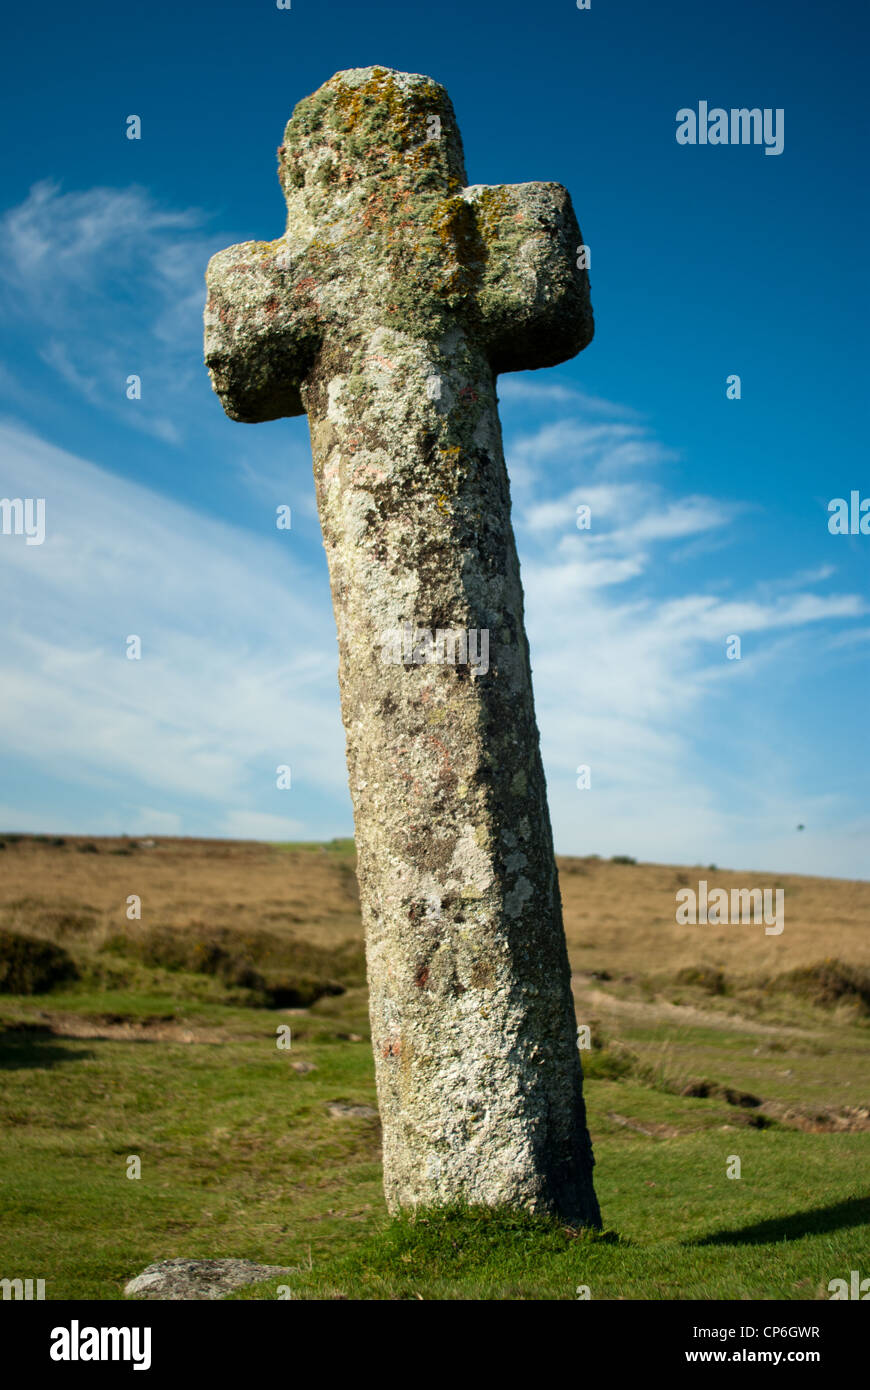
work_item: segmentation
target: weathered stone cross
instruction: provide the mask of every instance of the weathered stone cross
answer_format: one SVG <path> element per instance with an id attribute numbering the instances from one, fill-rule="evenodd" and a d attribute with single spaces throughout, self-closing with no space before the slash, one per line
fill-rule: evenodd
<path id="1" fill-rule="evenodd" d="M 537 726 L 495 386 L 497 372 L 552 366 L 587 346 L 593 331 L 586 272 L 578 268 L 579 231 L 567 190 L 554 183 L 467 187 L 461 140 L 448 93 L 429 78 L 375 67 L 341 72 L 296 107 L 278 155 L 289 220 L 284 237 L 223 250 L 208 265 L 205 354 L 214 387 L 231 418 L 249 423 L 308 413 L 317 495 L 338 631 L 339 674 L 367 948 L 372 1035 L 384 1144 L 384 1181 L 388 1205 L 506 1204 L 555 1213 L 572 1224 L 599 1225 L 573 1005 Z"/>

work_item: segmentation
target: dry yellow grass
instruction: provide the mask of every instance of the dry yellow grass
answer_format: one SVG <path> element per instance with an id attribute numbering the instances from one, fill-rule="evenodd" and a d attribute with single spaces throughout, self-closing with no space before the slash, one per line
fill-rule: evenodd
<path id="1" fill-rule="evenodd" d="M 559 863 L 566 933 L 573 969 L 584 972 L 604 968 L 613 973 L 670 972 L 701 963 L 713 965 L 736 977 L 776 974 L 832 957 L 863 966 L 870 964 L 870 882 L 775 874 L 763 875 L 705 868 L 649 864 L 621 865 L 603 861 L 562 858 Z M 782 888 L 784 892 L 784 929 L 781 935 L 766 935 L 764 926 L 751 924 L 677 926 L 676 921 L 676 893 L 687 886 L 697 892 L 700 879 L 712 888 Z"/>
<path id="2" fill-rule="evenodd" d="M 67 838 L 62 846 L 26 838 L 8 843 L 0 858 L 0 919 L 3 925 L 64 941 L 84 938 L 93 944 L 127 926 L 126 903 L 132 893 L 142 900 L 142 926 L 264 928 L 330 947 L 362 936 L 352 854 L 321 848 L 288 849 L 260 843 L 160 838 L 152 848 L 133 847 L 135 840 Z M 646 864 L 619 864 L 594 859 L 560 858 L 559 865 L 567 939 L 573 970 L 581 975 L 603 970 L 613 975 L 673 975 L 683 967 L 704 964 L 719 967 L 730 977 L 746 979 L 783 972 L 831 957 L 866 967 L 870 962 L 870 882 Z M 784 888 L 785 926 L 781 935 L 766 935 L 762 924 L 677 926 L 676 894 L 681 887 L 696 887 L 703 878 L 711 888 Z M 98 852 L 82 852 L 85 844 L 95 845 Z"/>
<path id="3" fill-rule="evenodd" d="M 141 925 L 183 928 L 193 923 L 244 930 L 256 927 L 293 934 L 326 947 L 361 936 L 358 897 L 352 857 L 319 850 L 286 851 L 259 843 L 162 838 L 151 848 L 130 848 L 136 841 L 68 837 L 61 847 L 27 838 L 10 843 L 0 858 L 0 911 L 5 927 L 34 932 L 58 940 L 85 936 L 93 943 L 128 926 L 127 901 L 132 894 L 141 898 Z M 75 923 L 77 917 L 93 919 L 93 928 Z M 94 845 L 99 852 L 81 852 L 84 845 Z"/>

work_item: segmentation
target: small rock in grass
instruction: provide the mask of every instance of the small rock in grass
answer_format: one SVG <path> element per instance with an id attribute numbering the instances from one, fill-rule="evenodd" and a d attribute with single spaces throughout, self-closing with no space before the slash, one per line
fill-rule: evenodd
<path id="1" fill-rule="evenodd" d="M 125 1295 L 136 1298 L 172 1301 L 187 1300 L 216 1300 L 241 1287 L 292 1272 L 286 1267 L 263 1265 L 241 1259 L 196 1259 L 174 1258 L 151 1264 L 140 1274 L 127 1283 L 124 1290 Z"/>

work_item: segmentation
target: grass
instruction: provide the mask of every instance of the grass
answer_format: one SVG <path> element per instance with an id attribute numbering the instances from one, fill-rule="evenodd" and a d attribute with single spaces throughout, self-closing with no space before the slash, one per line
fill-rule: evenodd
<path id="1" fill-rule="evenodd" d="M 657 891 L 693 870 L 575 860 L 560 864 L 579 1021 L 591 1024 L 592 1048 L 584 1053 L 587 1104 L 597 1157 L 596 1183 L 607 1230 L 595 1238 L 516 1211 L 446 1211 L 391 1221 L 383 1208 L 378 1118 L 333 1113 L 331 1104 L 376 1107 L 352 858 L 347 848 L 160 842 L 152 849 L 102 839 L 82 855 L 74 838 L 4 836 L 0 929 L 64 949 L 79 973 L 40 993 L 0 993 L 0 1224 L 4 1233 L 1 1277 L 45 1277 L 47 1298 L 119 1299 L 126 1280 L 157 1259 L 230 1255 L 294 1268 L 295 1272 L 234 1297 L 275 1299 L 282 1284 L 294 1299 L 572 1299 L 587 1285 L 593 1299 L 825 1299 L 829 1280 L 870 1269 L 866 1172 L 870 1155 L 870 1070 L 865 1009 L 866 951 L 855 928 L 870 899 L 866 885 L 826 883 L 828 959 L 820 961 L 809 917 L 817 913 L 821 880 L 797 881 L 795 898 L 809 905 L 778 938 L 714 950 L 672 926 L 645 949 Z M 238 982 L 247 967 L 267 977 L 294 972 L 341 986 L 299 1009 Z M 123 906 L 130 892 L 142 897 L 142 923 L 127 923 Z M 281 1026 L 293 1030 L 290 1050 L 276 1046 Z M 570 884 L 587 885 L 582 916 Z M 131 1156 L 141 1159 L 141 1179 L 127 1178 Z M 741 1160 L 740 1179 L 726 1176 L 734 1155 Z"/>
<path id="2" fill-rule="evenodd" d="M 0 1198 L 3 1207 L 4 1267 L 48 1278 L 48 1298 L 119 1298 L 125 1281 L 157 1258 L 227 1255 L 303 1267 L 311 1256 L 311 1270 L 260 1286 L 246 1296 L 274 1298 L 281 1282 L 298 1298 L 575 1298 L 577 1284 L 589 1284 L 593 1298 L 823 1298 L 828 1280 L 868 1264 L 865 1133 L 809 1134 L 780 1126 L 765 1132 L 745 1126 L 726 1101 L 675 1096 L 628 1080 L 588 1080 L 587 1095 L 598 1160 L 597 1183 L 609 1237 L 591 1241 L 546 1222 L 506 1213 L 430 1213 L 427 1222 L 389 1222 L 382 1208 L 377 1120 L 329 1116 L 328 1103 L 339 1100 L 375 1105 L 368 1042 L 350 1042 L 347 1033 L 365 1026 L 363 993 L 322 1001 L 305 1015 L 282 1015 L 294 1030 L 290 1051 L 278 1050 L 272 1016 L 224 1007 L 198 1012 L 192 1041 L 58 1037 L 37 1027 L 8 1029 L 0 1038 L 3 1085 Z M 735 1153 L 742 1161 L 741 1180 L 726 1178 L 726 1162 Z M 127 1178 L 127 1159 L 141 1157 L 142 1179 Z M 209 1026 L 221 1042 L 198 1041 L 195 1027 Z M 293 1071 L 299 1060 L 314 1064 L 314 1071 Z"/>
<path id="3" fill-rule="evenodd" d="M 234 1295 L 243 1299 L 274 1299 L 283 1283 L 295 1299 L 414 1299 L 574 1300 L 584 1285 L 592 1299 L 810 1299 L 827 1297 L 828 1280 L 866 1260 L 869 1247 L 859 1228 L 868 1220 L 868 1202 L 857 1196 L 848 1171 L 857 1154 L 842 1146 L 834 1186 L 842 1195 L 819 1207 L 810 1179 L 831 1176 L 820 1152 L 807 1172 L 792 1135 L 783 1143 L 755 1136 L 743 1155 L 754 1171 L 752 1184 L 725 1180 L 721 1141 L 695 1139 L 677 1155 L 652 1152 L 636 1142 L 604 1148 L 609 1174 L 598 1178 L 603 1208 L 620 1231 L 573 1232 L 550 1220 L 500 1210 L 429 1212 L 419 1218 L 397 1218 L 359 1241 L 352 1250 L 307 1268 Z M 769 1216 L 784 1176 L 805 1204 L 797 1210 L 779 1199 L 779 1215 Z M 722 1215 L 711 1233 L 709 1217 L 712 1192 Z M 711 1181 L 698 1182 L 699 1171 Z"/>

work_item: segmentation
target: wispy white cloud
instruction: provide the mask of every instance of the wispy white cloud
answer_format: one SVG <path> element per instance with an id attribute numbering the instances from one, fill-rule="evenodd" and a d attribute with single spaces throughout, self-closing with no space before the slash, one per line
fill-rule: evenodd
<path id="1" fill-rule="evenodd" d="M 617 421 L 590 423 L 572 418 L 556 420 L 540 426 L 532 432 L 517 435 L 512 441 L 511 457 L 512 471 L 518 464 L 524 467 L 557 466 L 569 474 L 573 470 L 582 471 L 584 477 L 593 483 L 627 471 L 653 467 L 678 456 L 660 444 L 644 425 Z"/>
<path id="2" fill-rule="evenodd" d="M 170 813 L 181 803 L 200 826 L 240 826 L 245 816 L 272 815 L 295 826 L 318 815 L 323 801 L 332 799 L 333 820 L 347 814 L 346 777 L 337 690 L 334 625 L 325 571 L 304 565 L 273 528 L 258 536 L 215 520 L 99 468 L 8 424 L 0 425 L 0 496 L 32 492 L 47 499 L 45 544 L 29 548 L 7 536 L 0 544 L 5 599 L 0 644 L 0 748 L 50 777 L 53 769 L 124 805 L 154 806 L 155 792 L 166 798 Z M 280 795 L 275 789 L 275 768 L 285 762 L 294 768 L 294 789 Z M 142 660 L 126 659 L 126 638 L 141 637 Z M 278 795 L 289 800 L 286 809 L 269 810 Z"/>
<path id="3" fill-rule="evenodd" d="M 853 629 L 833 635 L 829 638 L 828 644 L 832 649 L 837 648 L 859 647 L 865 643 L 870 642 L 870 627 L 854 628 Z"/>
<path id="4" fill-rule="evenodd" d="M 0 291 L 7 314 L 17 315 L 40 356 L 77 394 L 124 425 L 173 444 L 181 442 L 190 410 L 190 387 L 203 376 L 200 347 L 205 265 L 211 253 L 222 244 L 222 236 L 205 232 L 206 215 L 198 209 L 174 210 L 161 207 L 143 187 L 99 188 L 65 192 L 56 182 L 42 181 L 34 185 L 24 202 L 6 212 L 0 221 Z M 141 400 L 127 400 L 127 377 L 135 374 L 141 378 Z"/>
<path id="5" fill-rule="evenodd" d="M 126 382 L 118 375 L 121 369 L 111 352 L 104 353 L 94 346 L 89 353 L 90 371 L 82 370 L 72 361 L 66 344 L 51 337 L 39 354 L 43 361 L 52 368 L 83 398 L 91 405 L 100 408 L 108 406 L 123 419 L 124 424 L 171 444 L 178 444 L 181 440 L 181 433 L 177 426 L 167 418 L 139 408 L 138 402 L 121 407 L 120 401 L 126 398 L 121 388 Z M 112 383 L 112 400 L 106 387 L 108 382 Z"/>
<path id="6" fill-rule="evenodd" d="M 505 375 L 499 380 L 498 393 L 500 400 L 510 403 L 521 402 L 526 404 L 567 407 L 588 415 L 603 414 L 612 419 L 639 419 L 638 413 L 628 406 L 607 400 L 570 385 L 549 379 L 537 380 L 524 374 L 516 375 Z"/>
<path id="7" fill-rule="evenodd" d="M 51 282 L 57 278 L 90 283 L 93 279 L 93 268 L 99 264 L 101 279 L 108 263 L 112 268 L 128 266 L 133 248 L 142 245 L 155 233 L 197 227 L 203 219 L 197 210 L 160 209 L 144 188 L 133 186 L 126 189 L 99 188 L 63 193 L 59 183 L 43 179 L 32 186 L 26 201 L 4 213 L 3 223 L 8 269 L 14 272 L 32 295 L 35 284 L 41 284 L 48 299 L 52 295 Z"/>
<path id="8" fill-rule="evenodd" d="M 820 642 L 836 642 L 839 625 L 865 616 L 869 605 L 860 594 L 812 591 L 832 577 L 832 566 L 816 566 L 761 585 L 733 563 L 719 564 L 700 586 L 696 564 L 681 565 L 711 543 L 734 546 L 744 504 L 696 495 L 674 497 L 652 478 L 617 477 L 599 466 L 625 427 L 554 422 L 543 431 L 508 441 L 509 469 L 515 478 L 515 447 L 523 461 L 515 508 L 539 718 L 557 844 L 564 852 L 627 852 L 671 862 L 709 862 L 846 874 L 861 872 L 853 836 L 836 837 L 835 824 L 849 825 L 848 814 L 835 796 L 807 789 L 791 736 L 767 713 L 769 685 L 797 696 L 806 674 L 817 666 Z M 584 483 L 553 497 L 550 460 L 559 439 L 572 439 L 584 455 Z M 660 454 L 643 429 L 634 427 L 634 444 L 649 462 Z M 736 633 L 745 645 L 741 661 L 726 660 L 726 638 Z M 581 763 L 592 766 L 592 790 L 577 789 L 576 770 Z M 709 750 L 715 746 L 724 771 L 715 784 L 709 781 Z M 582 502 L 592 508 L 591 530 L 577 530 L 576 509 Z M 792 826 L 812 820 L 815 829 L 798 843 Z"/>

